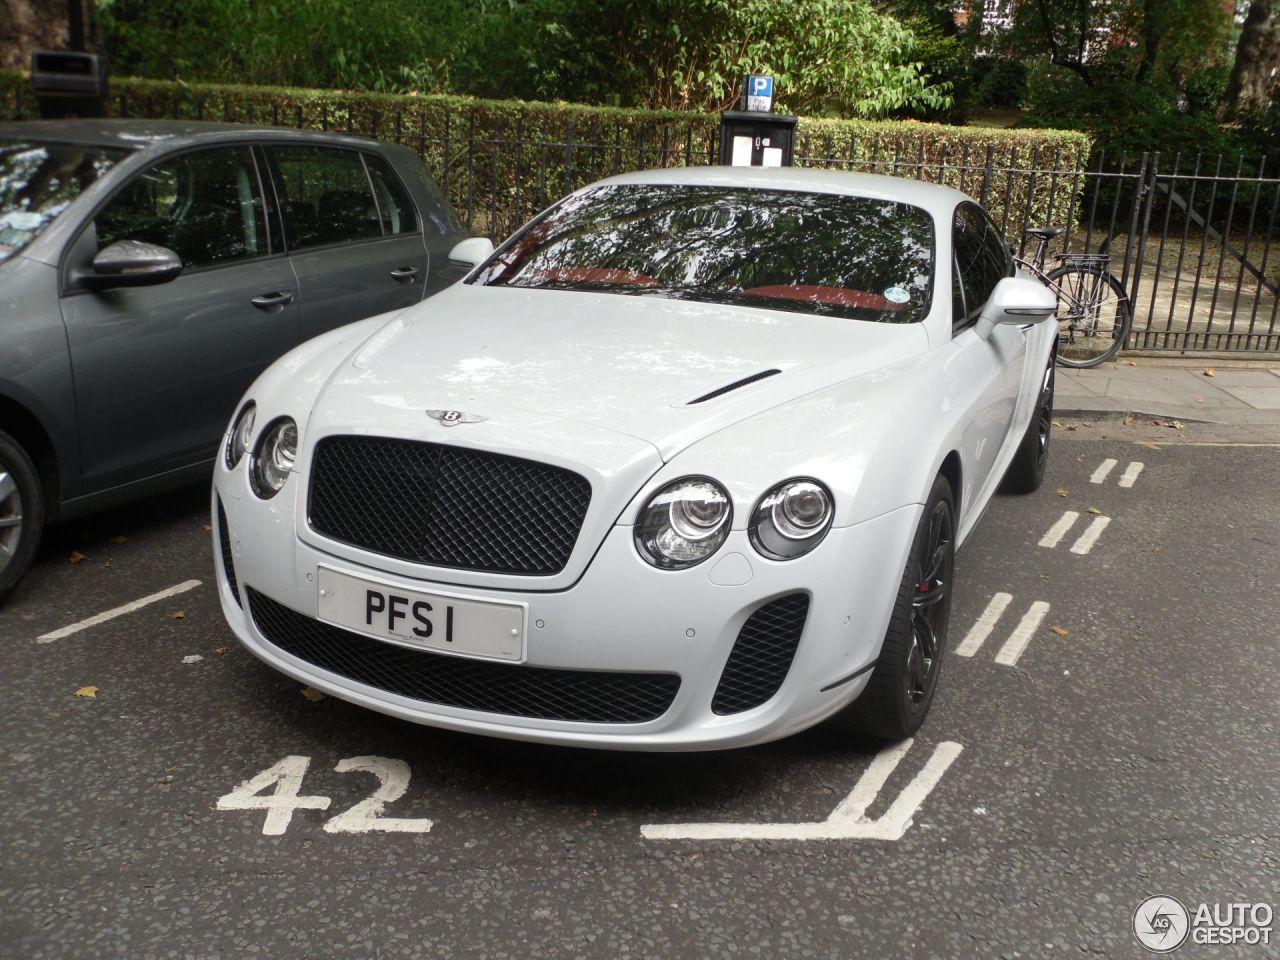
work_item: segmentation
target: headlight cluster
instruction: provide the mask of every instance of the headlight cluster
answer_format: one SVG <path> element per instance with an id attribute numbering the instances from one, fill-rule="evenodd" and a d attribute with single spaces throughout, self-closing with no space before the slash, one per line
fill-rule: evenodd
<path id="1" fill-rule="evenodd" d="M 247 451 L 254 427 L 256 412 L 256 404 L 251 401 L 244 405 L 233 422 L 224 453 L 224 459 L 227 469 L 234 470 Z"/>
<path id="2" fill-rule="evenodd" d="M 635 529 L 635 541 L 642 558 L 662 569 L 682 569 L 695 565 L 713 555 L 728 537 L 732 520 L 732 506 L 725 488 L 706 477 L 688 477 L 669 483 L 652 496 L 640 513 Z M 757 551 L 771 560 L 787 560 L 801 556 L 816 547 L 830 527 L 833 518 L 832 499 L 827 489 L 816 481 L 802 478 L 785 481 L 768 492 L 756 505 L 749 526 L 749 539 Z"/>
<path id="3" fill-rule="evenodd" d="M 282 417 L 273 421 L 264 430 L 255 448 L 250 472 L 251 484 L 256 494 L 263 499 L 269 499 L 282 489 L 295 463 L 297 451 L 297 430 L 295 422 L 291 418 Z"/>
<path id="4" fill-rule="evenodd" d="M 658 491 L 646 505 L 635 528 L 636 543 L 643 557 L 656 566 L 668 569 L 684 568 L 697 564 L 714 553 L 727 537 L 731 525 L 732 509 L 727 492 L 713 481 L 698 476 L 675 481 Z"/>
<path id="5" fill-rule="evenodd" d="M 296 424 L 290 417 L 279 417 L 268 424 L 261 434 L 253 450 L 249 466 L 250 484 L 256 495 L 268 500 L 282 489 L 296 461 L 298 436 Z M 227 469 L 234 470 L 250 449 L 256 418 L 256 405 L 250 400 L 241 409 L 233 422 L 224 451 L 224 462 Z"/>

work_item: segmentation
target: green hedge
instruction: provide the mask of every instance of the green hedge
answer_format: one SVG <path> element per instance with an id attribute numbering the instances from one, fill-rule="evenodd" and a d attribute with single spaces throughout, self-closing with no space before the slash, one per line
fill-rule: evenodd
<path id="1" fill-rule="evenodd" d="M 112 80 L 110 110 L 119 117 L 181 118 L 279 124 L 293 127 L 347 131 L 405 144 L 416 150 L 472 229 L 499 238 L 568 191 L 613 173 L 659 166 L 703 165 L 714 161 L 718 143 L 718 116 L 710 115 L 438 96 L 395 95 L 271 87 L 225 86 L 120 78 Z M 1073 132 L 956 127 L 925 123 L 801 118 L 797 130 L 796 165 L 834 167 L 922 178 L 955 186 L 982 200 L 1011 237 L 1024 225 L 1064 221 L 1090 148 L 1087 136 Z M 36 104 L 25 73 L 0 70 L 1 115 L 17 119 L 36 115 Z"/>

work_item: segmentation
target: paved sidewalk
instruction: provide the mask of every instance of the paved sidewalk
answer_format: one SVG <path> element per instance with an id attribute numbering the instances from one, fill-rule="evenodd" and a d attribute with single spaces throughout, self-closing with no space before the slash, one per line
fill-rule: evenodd
<path id="1" fill-rule="evenodd" d="M 1073 416 L 1149 416 L 1183 421 L 1238 425 L 1276 425 L 1280 431 L 1280 360 L 1243 363 L 1238 360 L 1122 359 L 1095 368 L 1080 370 L 1058 367 L 1055 401 L 1055 414 Z"/>

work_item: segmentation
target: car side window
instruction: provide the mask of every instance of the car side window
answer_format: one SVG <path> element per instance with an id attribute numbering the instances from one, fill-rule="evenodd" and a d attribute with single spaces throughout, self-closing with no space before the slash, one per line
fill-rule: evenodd
<path id="1" fill-rule="evenodd" d="M 988 217 L 975 204 L 965 203 L 957 206 L 953 226 L 953 243 L 957 276 L 953 278 L 955 310 L 952 324 L 956 327 L 964 326 L 975 319 L 1001 279 L 1013 274 L 1012 259 L 1002 238 Z"/>
<path id="2" fill-rule="evenodd" d="M 270 251 L 266 216 L 257 171 L 249 146 L 216 148 L 185 153 L 157 163 L 132 179 L 94 218 L 100 249 L 125 238 L 156 244 L 177 252 L 185 269 L 213 266 L 267 255 Z"/>
<path id="3" fill-rule="evenodd" d="M 381 218 L 383 231 L 386 236 L 418 232 L 417 213 L 403 185 L 385 160 L 375 155 L 365 154 L 365 158 Z"/>
<path id="4" fill-rule="evenodd" d="M 285 212 L 287 242 L 291 249 L 298 249 L 344 243 L 380 237 L 383 233 L 378 208 L 361 155 L 354 150 L 306 145 L 292 146 L 271 145 L 267 149 L 277 171 L 281 205 Z"/>

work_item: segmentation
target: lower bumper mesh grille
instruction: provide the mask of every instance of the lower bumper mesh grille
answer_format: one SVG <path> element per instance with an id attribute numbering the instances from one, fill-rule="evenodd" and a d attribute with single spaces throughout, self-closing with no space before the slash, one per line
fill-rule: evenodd
<path id="1" fill-rule="evenodd" d="M 739 713 L 763 704 L 776 694 L 788 673 L 806 621 L 810 601 L 808 595 L 797 593 L 775 599 L 755 611 L 743 625 L 728 659 L 712 701 L 713 712 L 720 715 Z"/>
<path id="2" fill-rule="evenodd" d="M 278 603 L 251 588 L 245 588 L 251 616 L 260 634 L 277 648 L 322 669 L 395 694 L 428 703 L 527 718 L 600 723 L 639 723 L 657 719 L 671 706 L 681 681 L 675 674 L 581 671 L 539 668 L 469 659 L 408 648 L 373 639 L 312 619 Z"/>
<path id="3" fill-rule="evenodd" d="M 238 606 L 242 603 L 234 565 L 226 515 L 220 497 L 217 501 L 217 530 L 219 541 L 220 554 L 228 585 Z"/>

